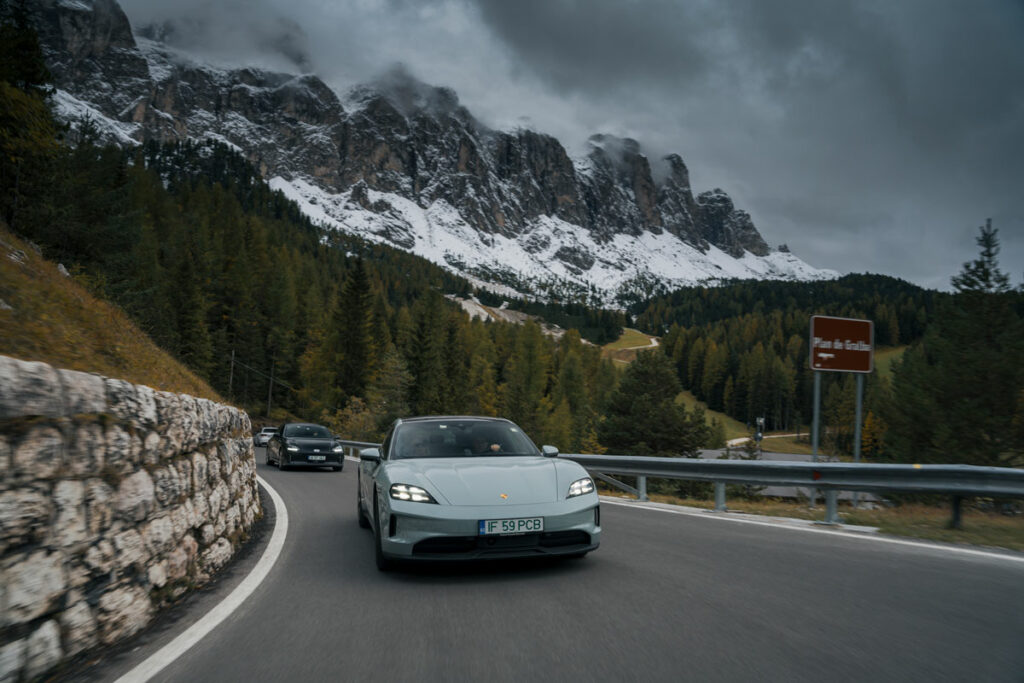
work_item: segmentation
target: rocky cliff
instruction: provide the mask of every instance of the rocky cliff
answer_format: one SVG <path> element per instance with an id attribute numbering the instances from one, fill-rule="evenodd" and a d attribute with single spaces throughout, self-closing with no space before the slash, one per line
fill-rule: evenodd
<path id="1" fill-rule="evenodd" d="M 495 131 L 477 121 L 452 90 L 422 84 L 399 69 L 345 94 L 344 102 L 316 76 L 283 74 L 251 69 L 222 69 L 197 62 L 154 39 L 167 35 L 167 28 L 142 30 L 135 36 L 125 14 L 113 0 L 38 0 L 37 23 L 47 59 L 56 80 L 58 112 L 70 121 L 89 115 L 107 138 L 126 145 L 151 140 L 213 139 L 231 144 L 257 164 L 266 177 L 324 223 L 399 246 L 467 274 L 528 289 L 613 292 L 638 281 L 678 284 L 735 277 L 810 278 L 832 275 L 812 269 L 791 254 L 770 250 L 746 212 L 736 209 L 726 193 L 718 189 L 693 195 L 686 166 L 678 154 L 650 160 L 636 140 L 593 135 L 586 156 L 573 160 L 557 139 L 531 130 Z"/>

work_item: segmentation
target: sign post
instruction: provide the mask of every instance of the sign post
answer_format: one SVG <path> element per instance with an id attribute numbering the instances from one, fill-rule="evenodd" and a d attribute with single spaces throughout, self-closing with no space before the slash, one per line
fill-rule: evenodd
<path id="1" fill-rule="evenodd" d="M 814 410 L 812 426 L 812 459 L 817 462 L 820 416 L 821 371 L 858 373 L 857 384 L 854 441 L 854 457 L 856 462 L 860 462 L 861 416 L 863 393 L 863 375 L 873 372 L 873 321 L 825 316 L 812 316 L 810 328 L 810 367 L 814 372 Z M 811 508 L 816 503 L 817 491 L 812 489 Z M 854 498 L 854 508 L 858 502 L 856 492 Z"/>

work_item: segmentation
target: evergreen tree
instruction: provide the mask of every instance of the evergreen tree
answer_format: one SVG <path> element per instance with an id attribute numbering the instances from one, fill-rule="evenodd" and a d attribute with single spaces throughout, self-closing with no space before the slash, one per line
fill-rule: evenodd
<path id="1" fill-rule="evenodd" d="M 600 442 L 614 452 L 625 454 L 694 457 L 699 449 L 708 439 L 708 431 L 702 412 L 690 414 L 674 401 L 680 390 L 672 361 L 665 354 L 655 350 L 641 353 L 626 370 L 621 382 L 612 397 L 607 415 L 599 430 Z"/>
<path id="2" fill-rule="evenodd" d="M 1013 419 L 1024 378 L 1024 324 L 1019 313 L 1020 294 L 1011 291 L 1008 277 L 998 269 L 998 233 L 987 221 L 977 240 L 981 252 L 978 259 L 964 264 L 963 270 L 951 280 L 957 294 L 945 300 L 922 341 L 908 350 L 894 370 L 893 399 L 886 421 L 890 427 L 886 440 L 893 457 L 902 462 L 955 462 L 980 465 L 1007 465 L 1024 450 L 1024 445 L 1014 438 Z"/>

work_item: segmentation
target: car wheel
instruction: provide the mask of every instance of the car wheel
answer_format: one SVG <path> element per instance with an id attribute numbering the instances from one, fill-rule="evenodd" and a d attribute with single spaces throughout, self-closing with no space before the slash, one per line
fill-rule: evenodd
<path id="1" fill-rule="evenodd" d="M 376 565 L 379 571 L 389 571 L 393 566 L 393 561 L 388 558 L 383 554 L 382 545 L 382 537 L 383 531 L 380 524 L 380 517 L 375 494 L 375 503 L 374 507 L 375 513 L 375 532 L 374 536 L 375 546 L 375 559 Z"/>
<path id="2" fill-rule="evenodd" d="M 269 449 L 266 449 L 265 454 L 265 464 L 269 466 L 273 465 L 273 461 L 270 456 L 270 452 Z"/>
<path id="3" fill-rule="evenodd" d="M 284 462 L 284 456 L 279 454 L 278 458 L 277 463 L 279 470 L 285 471 L 289 468 Z"/>

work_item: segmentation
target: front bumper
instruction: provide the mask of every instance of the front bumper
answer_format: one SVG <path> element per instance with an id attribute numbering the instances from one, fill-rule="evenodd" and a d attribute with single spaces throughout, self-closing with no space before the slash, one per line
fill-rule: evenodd
<path id="1" fill-rule="evenodd" d="M 324 460 L 309 460 L 309 456 L 314 454 L 295 453 L 285 457 L 284 465 L 287 467 L 302 468 L 335 467 L 342 468 L 344 461 L 344 453 L 315 454 L 324 456 Z"/>
<path id="2" fill-rule="evenodd" d="M 596 494 L 590 494 L 579 499 L 534 505 L 469 506 L 438 505 L 391 500 L 391 509 L 381 521 L 383 554 L 393 558 L 407 560 L 462 560 L 575 555 L 599 548 L 601 531 L 599 504 Z M 494 535 L 482 536 L 478 532 L 480 520 L 522 518 L 544 517 L 543 532 L 501 536 Z"/>

